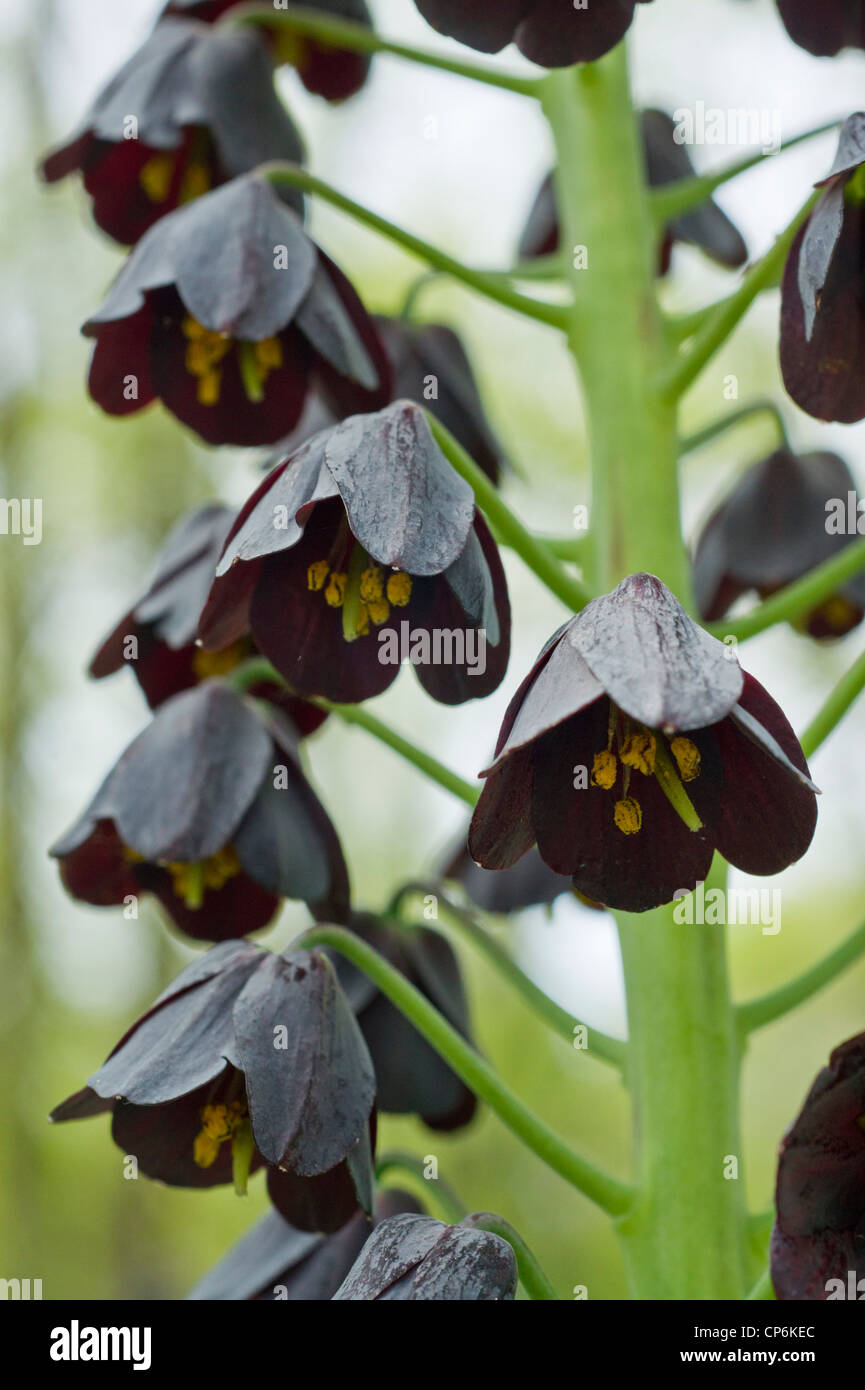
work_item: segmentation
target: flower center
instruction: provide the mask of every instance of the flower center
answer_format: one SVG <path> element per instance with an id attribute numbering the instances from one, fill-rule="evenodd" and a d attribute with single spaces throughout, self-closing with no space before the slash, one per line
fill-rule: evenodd
<path id="1" fill-rule="evenodd" d="M 700 751 L 692 740 L 683 736 L 676 736 L 669 742 L 661 735 L 630 719 L 611 702 L 608 726 L 607 746 L 594 755 L 590 784 L 605 791 L 615 790 L 619 779 L 619 763 L 622 767 L 621 795 L 613 805 L 613 823 L 622 834 L 629 836 L 639 833 L 643 821 L 641 802 L 632 793 L 639 790 L 639 783 L 632 786 L 632 773 L 646 778 L 654 776 L 675 811 L 692 832 L 701 829 L 702 823 L 682 784 L 699 778 L 701 767 Z"/>
<path id="2" fill-rule="evenodd" d="M 198 1167 L 206 1169 L 211 1167 L 217 1159 L 223 1143 L 230 1141 L 232 1148 L 232 1164 L 235 1189 L 240 1195 L 244 1195 L 254 1149 L 254 1143 L 247 1104 L 239 1099 L 225 1104 L 206 1104 L 200 1112 L 201 1128 L 193 1143 L 193 1160 Z"/>
<path id="3" fill-rule="evenodd" d="M 307 589 L 312 592 L 322 592 L 326 603 L 331 607 L 341 609 L 344 640 L 351 642 L 369 633 L 371 624 L 379 627 L 389 619 L 391 607 L 405 607 L 410 601 L 412 590 L 412 577 L 401 570 L 388 574 L 358 545 L 352 546 L 347 571 L 334 568 L 335 552 L 342 549 L 338 540 L 328 559 L 314 561 L 307 569 Z"/>
<path id="4" fill-rule="evenodd" d="M 211 652 L 196 646 L 193 655 L 193 671 L 199 681 L 224 675 L 235 669 L 251 655 L 252 645 L 248 638 L 242 638 L 222 650 Z"/>
<path id="5" fill-rule="evenodd" d="M 200 861 L 188 862 L 166 862 L 163 866 L 171 876 L 173 890 L 190 910 L 199 910 L 203 904 L 205 891 L 221 889 L 227 881 L 241 873 L 242 869 L 238 856 L 232 846 L 228 845 L 214 855 Z"/>
<path id="6" fill-rule="evenodd" d="M 252 402 L 258 403 L 264 398 L 264 387 L 269 373 L 283 365 L 282 346 L 278 338 L 272 337 L 255 342 L 234 340 L 227 336 L 205 328 L 190 315 L 185 315 L 181 326 L 187 345 L 185 355 L 185 369 L 197 379 L 196 397 L 199 404 L 207 406 L 217 405 L 221 394 L 223 361 L 234 346 L 237 350 L 237 360 L 245 393 Z"/>

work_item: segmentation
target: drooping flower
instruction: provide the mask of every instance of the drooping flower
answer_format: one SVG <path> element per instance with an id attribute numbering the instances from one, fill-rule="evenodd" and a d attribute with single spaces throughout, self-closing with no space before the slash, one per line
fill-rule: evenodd
<path id="1" fill-rule="evenodd" d="M 337 1231 L 360 1209 L 372 1211 L 373 1175 L 370 1135 L 375 1090 L 373 1070 L 365 1044 L 329 961 L 318 951 L 291 950 L 275 955 L 245 940 L 218 944 L 186 968 L 133 1026 L 86 1085 L 51 1112 L 56 1123 L 112 1112 L 112 1136 L 125 1155 L 135 1156 L 141 1173 L 172 1186 L 203 1188 L 233 1182 L 243 1193 L 248 1175 L 266 1164 L 268 1191 L 275 1208 L 301 1231 Z"/>
<path id="2" fill-rule="evenodd" d="M 66 889 L 75 897 L 98 906 L 123 904 L 144 892 L 153 892 L 180 930 L 197 939 L 216 941 L 247 935 L 269 923 L 283 896 L 303 900 L 322 914 L 341 921 L 348 909 L 348 875 L 336 831 L 300 768 L 295 729 L 279 711 L 237 695 L 219 681 L 208 681 L 167 700 L 119 759 L 78 821 L 52 848 Z"/>
<path id="3" fill-rule="evenodd" d="M 266 177 L 242 176 L 165 216 L 148 231 L 130 254 L 101 307 L 82 330 L 96 339 L 89 379 L 90 396 L 110 415 L 129 415 L 157 399 L 210 444 L 260 445 L 277 442 L 296 425 L 311 385 L 321 389 L 339 416 L 384 404 L 390 398 L 390 371 L 373 326 L 350 283 L 307 236 L 296 213 L 283 202 Z"/>
<path id="4" fill-rule="evenodd" d="M 402 400 L 375 414 L 352 417 L 310 439 L 291 459 L 273 470 L 243 507 L 229 536 L 198 632 L 205 650 L 220 651 L 249 634 L 296 694 L 354 703 L 380 693 L 393 682 L 405 657 L 412 663 L 425 690 L 442 703 L 455 704 L 490 693 L 502 681 L 509 656 L 510 614 L 505 578 L 495 543 L 475 506 L 472 491 L 440 452 L 421 408 Z"/>
<path id="5" fill-rule="evenodd" d="M 276 25 L 272 30 L 266 30 L 278 61 L 288 63 L 295 67 L 307 89 L 331 102 L 339 102 L 355 94 L 365 83 L 370 67 L 370 55 L 358 53 L 296 33 L 285 27 Z M 164 13 L 185 13 L 205 22 L 214 22 L 243 0 L 171 0 Z M 317 0 L 307 8 L 319 10 L 325 14 L 371 27 L 372 21 L 365 0 Z M 283 10 L 291 8 L 292 0 L 277 7 Z"/>
<path id="6" fill-rule="evenodd" d="M 514 1299 L 517 1281 L 517 1268 L 513 1249 L 504 1239 L 490 1232 L 461 1225 L 452 1227 L 426 1216 L 408 1213 L 391 1217 L 375 1228 L 341 1287 L 333 1296 L 335 1301 L 506 1301 Z"/>
<path id="7" fill-rule="evenodd" d="M 865 48 L 865 0 L 803 0 L 777 0 L 780 13 L 791 39 L 816 56 L 834 56 L 847 46 Z"/>
<path id="8" fill-rule="evenodd" d="M 381 1113 L 416 1114 L 432 1129 L 449 1132 L 470 1122 L 476 1110 L 476 1097 L 396 1007 L 371 982 L 369 978 L 337 954 L 333 964 L 356 1015 L 375 1067 L 377 1107 Z M 366 914 L 352 914 L 350 929 L 400 971 L 438 1010 L 464 1038 L 472 1041 L 468 1007 L 458 960 L 444 935 L 431 929 L 414 926 L 396 926 Z"/>
<path id="9" fill-rule="evenodd" d="M 798 406 L 816 419 L 849 423 L 865 418 L 865 190 L 865 113 L 856 113 L 845 122 L 833 168 L 818 186 L 825 191 L 795 238 L 786 262 L 782 285 L 780 359 L 785 388 Z"/>
<path id="10" fill-rule="evenodd" d="M 235 515 L 231 509 L 212 503 L 182 518 L 169 534 L 160 553 L 149 587 L 101 644 L 90 665 L 90 674 L 99 680 L 128 665 L 133 670 L 151 708 L 210 677 L 224 675 L 258 654 L 248 638 L 217 654 L 204 652 L 194 643 L 200 615 L 211 586 L 221 551 Z M 288 695 L 282 687 L 270 682 L 249 686 L 249 694 L 277 705 L 288 715 L 299 734 L 308 735 L 318 728 L 327 716 L 317 707 Z"/>
<path id="11" fill-rule="evenodd" d="M 386 351 L 392 369 L 394 398 L 409 399 L 423 405 L 439 419 L 492 481 L 497 483 L 508 460 L 486 417 L 469 360 L 461 340 L 449 327 L 433 323 L 417 324 L 401 319 L 373 315 L 373 322 Z M 280 459 L 291 453 L 314 434 L 336 422 L 336 418 L 317 394 L 309 397 L 298 427 L 283 443 Z"/>
<path id="12" fill-rule="evenodd" d="M 576 890 L 612 909 L 640 912 L 671 901 L 705 879 L 715 850 L 746 873 L 774 874 L 802 856 L 811 841 L 816 820 L 816 799 L 800 747 L 780 708 L 753 678 L 742 673 L 732 651 L 697 626 L 666 587 L 652 575 L 638 574 L 623 581 L 611 594 L 596 599 L 554 635 L 510 703 L 470 830 L 469 848 L 475 860 L 488 869 L 507 869 L 536 843 L 543 859 L 556 872 L 571 875 Z"/>
<path id="13" fill-rule="evenodd" d="M 748 469 L 730 495 L 711 516 L 698 540 L 694 562 L 695 593 L 699 612 L 706 621 L 719 620 L 742 594 L 754 589 L 763 599 L 798 579 L 848 545 L 856 536 L 838 532 L 829 513 L 834 502 L 847 514 L 849 494 L 855 495 L 855 483 L 846 464 L 835 454 L 821 452 L 799 456 L 784 447 Z M 859 574 L 805 615 L 800 624 L 814 639 L 841 637 L 859 624 L 865 614 L 865 574 Z"/>
<path id="14" fill-rule="evenodd" d="M 169 19 L 158 25 L 142 46 L 99 93 L 75 134 L 43 160 L 42 174 L 51 183 L 79 170 L 93 202 L 94 221 L 109 235 L 123 244 L 134 244 L 161 216 L 269 160 L 301 161 L 304 156 L 303 143 L 273 87 L 273 64 L 264 41 L 254 29 L 215 30 L 201 24 Z M 293 200 L 298 211 L 302 211 L 302 197 Z"/>
<path id="15" fill-rule="evenodd" d="M 865 1032 L 837 1047 L 816 1079 L 799 1114 L 783 1140 L 780 1151 L 776 1193 L 776 1222 L 771 1241 L 771 1275 L 778 1300 L 805 1301 L 861 1300 L 865 1292 Z"/>
<path id="16" fill-rule="evenodd" d="M 591 4 L 578 8 L 557 0 L 487 0 L 414 0 L 421 14 L 434 29 L 482 52 L 496 53 L 513 41 L 528 60 L 551 69 L 599 59 L 622 39 L 632 23 L 637 3 L 648 3 L 648 0 L 592 0 Z"/>
<path id="17" fill-rule="evenodd" d="M 330 1235 L 299 1230 L 292 1226 L 275 1210 L 271 1210 L 200 1280 L 186 1297 L 192 1301 L 326 1301 L 331 1299 L 346 1277 L 370 1236 L 370 1221 L 365 1212 L 359 1210 L 344 1227 Z M 381 1193 L 376 1202 L 373 1227 L 391 1216 L 407 1212 L 421 1213 L 422 1208 L 414 1197 L 395 1188 Z"/>
<path id="18" fill-rule="evenodd" d="M 443 878 L 458 883 L 472 902 L 485 911 L 494 914 L 511 914 L 533 906 L 552 904 L 561 894 L 573 892 L 573 886 L 569 876 L 556 873 L 545 864 L 535 846 L 509 868 L 496 872 L 485 869 L 473 861 L 466 846 L 466 836 L 462 835 L 457 848 L 446 856 L 441 872 Z"/>
<path id="19" fill-rule="evenodd" d="M 659 274 L 663 276 L 670 269 L 673 245 L 678 242 L 694 245 L 724 267 L 737 268 L 747 261 L 747 248 L 738 230 L 714 200 L 708 198 L 700 207 L 675 219 L 664 228 L 659 249 Z M 670 116 L 661 110 L 649 109 L 642 112 L 641 125 L 648 182 L 651 187 L 658 187 L 692 176 L 695 172 L 685 145 L 675 140 L 676 125 Z M 559 248 L 560 232 L 554 186 L 554 176 L 550 173 L 541 185 L 520 240 L 518 254 L 522 260 L 553 254 Z"/>

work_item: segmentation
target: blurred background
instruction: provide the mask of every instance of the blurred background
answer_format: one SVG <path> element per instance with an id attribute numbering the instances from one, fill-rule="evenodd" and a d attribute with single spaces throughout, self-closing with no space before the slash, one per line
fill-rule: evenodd
<path id="1" fill-rule="evenodd" d="M 95 646 L 140 590 L 165 530 L 190 506 L 214 495 L 240 503 L 258 477 L 253 456 L 201 448 L 159 407 L 120 423 L 102 416 L 84 394 L 89 347 L 76 330 L 98 302 L 122 255 L 93 227 L 80 185 L 45 190 L 33 172 L 39 153 L 68 134 L 101 84 L 146 35 L 161 5 L 149 0 L 0 0 L 0 322 L 0 495 L 43 498 L 43 543 L 0 538 L 0 1275 L 42 1279 L 45 1299 L 179 1298 L 266 1206 L 260 1180 L 243 1201 L 224 1189 L 196 1194 L 125 1180 L 104 1119 L 51 1130 L 46 1113 L 87 1078 L 133 1019 L 193 954 L 147 906 L 136 922 L 68 900 L 45 850 L 78 813 L 115 757 L 147 719 L 131 674 L 91 685 L 83 672 Z M 473 264 L 506 267 L 552 150 L 540 113 L 520 98 L 382 57 L 362 95 L 330 110 L 284 69 L 279 85 L 307 140 L 313 169 L 347 193 Z M 819 62 L 789 42 L 770 0 L 660 0 L 639 10 L 633 33 L 635 83 L 640 104 L 777 110 L 783 137 L 865 106 L 865 54 Z M 491 419 L 521 474 L 508 483 L 508 500 L 527 523 L 563 535 L 589 492 L 578 390 L 559 338 L 440 280 L 423 291 L 418 317 L 451 323 L 468 345 Z M 785 981 L 852 929 L 863 915 L 865 705 L 854 711 L 818 755 L 813 772 L 824 793 L 817 835 L 807 858 L 775 882 L 783 891 L 783 930 L 774 937 L 743 925 L 729 932 L 735 988 L 741 999 Z M 588 1203 L 520 1148 L 494 1117 L 484 1113 L 466 1135 L 441 1139 L 409 1121 L 383 1120 L 381 1144 L 433 1155 L 469 1207 L 498 1210 L 524 1233 L 563 1296 L 582 1283 L 592 1299 L 624 1296 L 623 1270 L 613 1236 Z M 403 879 L 428 872 L 465 822 L 460 806 L 363 734 L 329 723 L 307 748 L 315 782 L 344 840 L 359 906 L 380 908 Z M 627 1098 L 611 1072 L 544 1032 L 467 947 L 461 948 L 480 1046 L 525 1100 L 588 1155 L 626 1174 L 630 1147 Z M 746 1066 L 746 1183 L 755 1208 L 770 1201 L 775 1146 L 832 1046 L 863 1027 L 863 966 L 791 1018 L 758 1035 Z M 563 900 L 496 928 L 536 980 L 579 1018 L 624 1036 L 624 998 L 612 919 Z M 500 692 L 482 703 L 449 710 L 430 701 L 406 671 L 375 710 L 469 778 L 484 762 L 508 698 L 563 613 L 514 557 L 506 555 L 516 622 L 511 670 Z M 687 399 L 684 426 L 693 430 L 731 407 L 722 394 L 726 373 L 738 375 L 741 401 L 771 393 L 782 403 L 794 447 L 834 447 L 865 487 L 865 427 L 821 427 L 797 411 L 781 392 L 776 361 L 777 295 L 767 295 Z M 749 642 L 742 659 L 801 728 L 865 642 L 865 630 L 822 650 L 785 628 Z M 718 196 L 759 256 L 832 162 L 831 136 L 770 159 Z M 314 203 L 311 231 L 350 276 L 373 311 L 396 313 L 420 265 L 338 213 Z M 757 418 L 685 461 L 685 523 L 688 536 L 746 465 L 775 447 L 771 420 Z M 733 279 L 680 246 L 663 299 L 681 312 L 729 291 Z M 383 34 L 453 50 L 423 24 L 410 0 L 373 0 Z M 306 923 L 304 910 L 290 907 L 262 940 L 279 948 Z M 744 150 L 712 146 L 691 151 L 699 169 L 719 167 Z M 511 50 L 498 61 L 512 70 L 527 68 Z"/>

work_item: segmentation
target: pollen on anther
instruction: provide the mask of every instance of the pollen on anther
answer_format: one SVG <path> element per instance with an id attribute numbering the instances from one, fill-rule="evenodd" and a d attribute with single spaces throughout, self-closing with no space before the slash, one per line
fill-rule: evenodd
<path id="1" fill-rule="evenodd" d="M 680 736 L 673 739 L 670 746 L 678 768 L 680 776 L 683 782 L 689 782 L 694 780 L 700 775 L 701 765 L 701 755 L 699 749 L 690 739 Z"/>
<path id="2" fill-rule="evenodd" d="M 614 810 L 614 822 L 617 828 L 625 835 L 632 835 L 640 832 L 642 821 L 642 814 L 640 806 L 633 797 L 626 797 L 616 803 Z"/>
<path id="3" fill-rule="evenodd" d="M 615 784 L 617 773 L 617 759 L 611 751 L 601 750 L 594 757 L 591 779 L 591 784 L 609 791 Z"/>

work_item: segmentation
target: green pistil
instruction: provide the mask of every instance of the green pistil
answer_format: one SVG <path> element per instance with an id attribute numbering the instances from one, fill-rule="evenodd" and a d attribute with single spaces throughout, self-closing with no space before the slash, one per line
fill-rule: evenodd
<path id="1" fill-rule="evenodd" d="M 360 545 L 355 545 L 352 550 L 348 566 L 345 596 L 341 611 L 342 615 L 342 625 L 344 641 L 354 642 L 359 634 L 362 604 L 360 589 L 361 577 L 369 562 L 366 552 Z"/>
<path id="2" fill-rule="evenodd" d="M 237 1195 L 243 1196 L 247 1195 L 247 1187 L 255 1145 L 250 1120 L 245 1118 L 238 1126 L 232 1137 L 232 1173 L 234 1189 Z"/>
<path id="3" fill-rule="evenodd" d="M 249 400 L 254 403 L 260 403 L 264 398 L 264 382 L 256 354 L 256 344 L 248 341 L 237 341 L 237 349 L 239 368 L 244 390 Z"/>
<path id="4" fill-rule="evenodd" d="M 693 833 L 703 828 L 703 823 L 685 790 L 673 760 L 662 736 L 658 735 L 656 739 L 655 762 L 655 776 L 662 790 L 679 817 Z"/>

